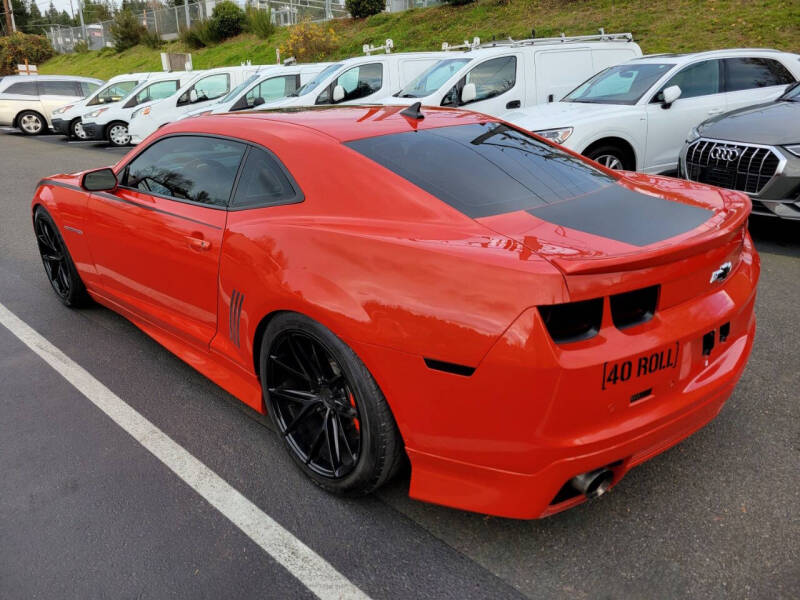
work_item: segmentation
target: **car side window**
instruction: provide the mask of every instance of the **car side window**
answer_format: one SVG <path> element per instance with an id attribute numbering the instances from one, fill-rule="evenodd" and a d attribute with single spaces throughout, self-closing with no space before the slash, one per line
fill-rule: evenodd
<path id="1" fill-rule="evenodd" d="M 726 72 L 725 83 L 725 90 L 729 92 L 789 84 L 795 82 L 795 79 L 785 66 L 777 60 L 757 57 L 724 58 Z"/>
<path id="2" fill-rule="evenodd" d="M 708 60 L 692 64 L 682 69 L 671 78 L 667 82 L 653 99 L 652 102 L 662 102 L 662 93 L 665 88 L 677 85 L 681 88 L 681 99 L 696 97 L 720 93 L 722 89 L 720 73 L 720 60 Z"/>
<path id="3" fill-rule="evenodd" d="M 236 208 L 271 206 L 293 202 L 300 199 L 287 174 L 275 157 L 261 148 L 251 147 L 246 159 L 234 196 L 231 202 L 231 207 Z"/>
<path id="4" fill-rule="evenodd" d="M 442 106 L 457 106 L 461 105 L 460 97 L 461 91 L 466 84 L 473 83 L 476 88 L 476 98 L 470 102 L 486 100 L 500 95 L 512 89 L 516 82 L 516 69 L 517 61 L 515 56 L 505 56 L 486 61 L 478 65 L 468 72 L 444 97 L 441 103 Z"/>
<path id="5" fill-rule="evenodd" d="M 82 96 L 78 86 L 75 82 L 69 81 L 40 81 L 39 84 L 40 94 L 43 95 L 70 96 Z"/>
<path id="6" fill-rule="evenodd" d="M 246 95 L 246 107 L 250 108 L 256 104 L 256 100 L 260 98 L 265 102 L 285 97 L 294 92 L 299 86 L 299 75 L 288 75 L 275 77 L 268 79 L 253 87 Z"/>
<path id="7" fill-rule="evenodd" d="M 245 144 L 223 139 L 199 136 L 177 136 L 156 141 L 133 159 L 125 168 L 122 179 L 122 186 L 148 194 L 154 194 L 178 200 L 194 202 L 219 207 L 227 206 L 238 170 L 246 148 Z"/>
<path id="8" fill-rule="evenodd" d="M 215 99 L 225 95 L 230 91 L 230 76 L 226 73 L 221 73 L 208 76 L 199 80 L 189 89 L 180 96 L 177 103 L 179 105 L 192 104 Z"/>
<path id="9" fill-rule="evenodd" d="M 14 83 L 7 88 L 3 93 L 30 96 L 38 96 L 37 85 L 35 81 L 30 82 L 20 82 Z"/>
<path id="10" fill-rule="evenodd" d="M 345 94 L 340 102 L 350 101 L 362 98 L 375 93 L 381 89 L 383 78 L 383 65 L 379 63 L 371 63 L 356 66 L 346 71 L 340 76 L 317 97 L 316 104 L 329 104 L 334 102 L 332 96 L 334 88 L 338 85 L 344 89 Z"/>

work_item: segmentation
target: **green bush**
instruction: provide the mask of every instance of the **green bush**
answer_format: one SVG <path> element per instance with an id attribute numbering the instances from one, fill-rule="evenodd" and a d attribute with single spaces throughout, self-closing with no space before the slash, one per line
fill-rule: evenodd
<path id="1" fill-rule="evenodd" d="M 31 65 L 40 65 L 54 55 L 54 51 L 50 42 L 47 37 L 16 32 L 9 36 L 0 37 L 0 75 L 11 75 L 16 73 L 17 64 L 24 64 L 26 58 Z"/>
<path id="2" fill-rule="evenodd" d="M 133 13 L 132 11 L 126 9 L 118 12 L 114 18 L 110 28 L 115 48 L 119 53 L 135 46 L 141 42 L 143 37 L 148 32 L 145 28 Z"/>
<path id="3" fill-rule="evenodd" d="M 386 7 L 386 3 L 385 0 L 346 0 L 345 4 L 348 11 L 353 18 L 362 18 L 378 14 L 384 11 Z"/>
<path id="4" fill-rule="evenodd" d="M 475 2 L 475 0 L 440 0 L 443 2 L 452 5 L 464 5 Z"/>
<path id="5" fill-rule="evenodd" d="M 145 30 L 142 34 L 141 39 L 141 43 L 148 47 L 152 49 L 158 49 L 163 45 L 163 41 L 158 33 Z"/>
<path id="6" fill-rule="evenodd" d="M 276 27 L 271 21 L 271 11 L 268 7 L 266 10 L 261 10 L 251 5 L 247 10 L 247 29 L 261 39 L 268 39 L 275 31 Z"/>
<path id="7" fill-rule="evenodd" d="M 210 21 L 195 21 L 189 29 L 182 29 L 180 36 L 182 42 L 191 49 L 198 49 L 208 46 L 212 46 L 220 41 L 213 28 Z"/>
<path id="8" fill-rule="evenodd" d="M 75 43 L 73 49 L 75 53 L 82 54 L 87 53 L 89 50 L 88 43 L 84 41 L 79 42 Z"/>
<path id="9" fill-rule="evenodd" d="M 226 0 L 216 5 L 213 10 L 211 19 L 209 21 L 209 26 L 217 40 L 220 41 L 239 35 L 244 29 L 247 19 L 245 12 L 234 3 L 229 0 Z"/>

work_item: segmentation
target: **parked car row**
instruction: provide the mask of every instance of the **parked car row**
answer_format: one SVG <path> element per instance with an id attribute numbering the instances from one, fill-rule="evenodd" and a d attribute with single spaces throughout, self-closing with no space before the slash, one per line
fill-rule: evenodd
<path id="1" fill-rule="evenodd" d="M 680 155 L 689 132 L 726 113 L 775 101 L 800 79 L 800 55 L 765 49 L 735 49 L 687 54 L 644 55 L 629 33 L 600 35 L 496 42 L 482 46 L 478 40 L 455 47 L 444 44 L 441 52 L 388 53 L 355 57 L 334 63 L 223 67 L 203 71 L 123 75 L 114 78 L 85 100 L 75 101 L 55 111 L 49 124 L 60 133 L 82 139 L 106 140 L 113 145 L 137 144 L 168 123 L 205 114 L 346 104 L 412 105 L 458 107 L 502 118 L 611 168 L 658 174 L 677 175 Z M 792 185 L 794 153 L 781 145 L 760 148 L 734 136 L 726 141 L 741 142 L 736 164 L 722 164 L 706 138 L 690 140 L 689 166 L 679 171 L 688 177 L 747 192 L 756 202 L 760 213 L 800 219 L 800 189 Z M 37 121 L 30 108 L 22 117 L 8 116 L 4 119 L 32 135 L 44 130 L 45 115 Z M 800 126 L 797 119 L 788 119 L 781 131 L 790 147 L 800 145 Z M 752 121 L 771 118 L 757 111 L 746 118 Z M 4 95 L 0 88 L 0 115 Z"/>

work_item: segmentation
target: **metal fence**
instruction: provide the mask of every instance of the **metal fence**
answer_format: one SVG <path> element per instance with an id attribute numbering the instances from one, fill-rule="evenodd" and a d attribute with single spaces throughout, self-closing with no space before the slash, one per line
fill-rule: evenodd
<path id="1" fill-rule="evenodd" d="M 293 25 L 306 18 L 316 22 L 350 16 L 345 7 L 345 0 L 233 0 L 242 8 L 271 9 L 271 21 L 279 26 Z M 194 22 L 207 19 L 211 16 L 214 6 L 223 0 L 203 0 L 178 6 L 143 11 L 136 15 L 149 32 L 156 33 L 164 40 L 173 40 L 179 37 L 181 31 L 190 27 Z M 85 42 L 89 50 L 97 50 L 107 47 L 113 47 L 113 38 L 111 34 L 112 20 L 75 27 L 53 26 L 46 33 L 56 51 L 60 53 L 74 52 L 76 44 Z M 440 0 L 387 0 L 387 11 L 395 12 L 438 4 Z"/>

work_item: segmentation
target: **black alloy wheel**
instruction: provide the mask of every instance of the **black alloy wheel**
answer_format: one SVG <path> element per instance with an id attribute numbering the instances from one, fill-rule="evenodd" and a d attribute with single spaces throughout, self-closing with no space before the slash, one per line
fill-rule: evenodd
<path id="1" fill-rule="evenodd" d="M 282 313 L 272 319 L 263 336 L 260 359 L 262 384 L 269 413 L 289 453 L 302 470 L 320 487 L 339 494 L 358 495 L 369 493 L 387 481 L 396 471 L 404 456 L 402 440 L 386 400 L 364 365 L 346 344 L 321 324 L 297 313 Z"/>
<path id="2" fill-rule="evenodd" d="M 356 398 L 339 364 L 321 342 L 303 331 L 283 331 L 272 344 L 269 358 L 267 379 L 270 383 L 268 390 L 279 430 L 299 459 L 312 471 L 324 477 L 339 479 L 351 473 L 358 462 L 361 449 L 361 424 Z"/>
<path id="3" fill-rule="evenodd" d="M 37 243 L 47 277 L 53 289 L 61 301 L 68 306 L 77 306 L 85 304 L 88 300 L 88 295 L 71 258 L 64 242 L 55 224 L 50 216 L 42 207 L 36 210 L 34 221 L 34 227 Z"/>

